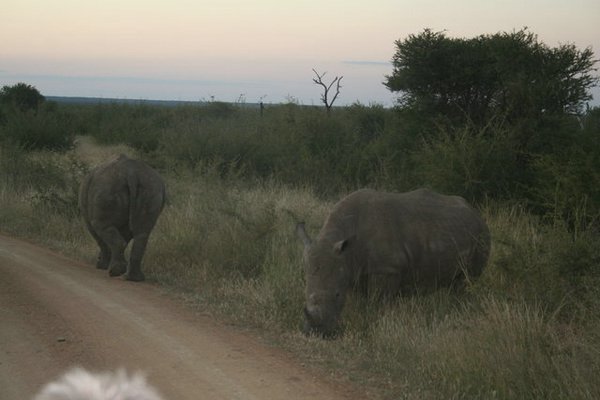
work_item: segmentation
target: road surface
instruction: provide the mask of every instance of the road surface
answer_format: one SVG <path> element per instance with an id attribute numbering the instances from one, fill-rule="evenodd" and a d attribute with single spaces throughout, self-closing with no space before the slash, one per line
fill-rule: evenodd
<path id="1" fill-rule="evenodd" d="M 337 399 L 360 398 L 354 392 L 333 382 L 329 382 L 295 363 L 285 352 L 266 346 L 255 339 L 222 325 L 174 300 L 154 285 L 147 283 L 133 283 L 117 278 L 109 278 L 107 273 L 26 242 L 0 235 L 0 400 L 29 399 L 46 383 L 74 366 L 80 366 L 95 371 L 114 370 L 123 366 L 129 371 L 143 371 L 152 385 L 167 399 L 177 400 L 196 399 Z"/>

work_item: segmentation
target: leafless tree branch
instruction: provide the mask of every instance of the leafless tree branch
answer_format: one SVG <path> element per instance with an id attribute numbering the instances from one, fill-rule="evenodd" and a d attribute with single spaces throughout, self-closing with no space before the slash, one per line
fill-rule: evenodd
<path id="1" fill-rule="evenodd" d="M 314 83 L 323 87 L 323 93 L 321 96 L 321 101 L 325 106 L 328 114 L 329 113 L 333 104 L 337 98 L 340 92 L 341 87 L 341 81 L 344 76 L 336 76 L 333 80 L 329 85 L 323 82 L 323 78 L 327 72 L 320 74 L 314 69 L 312 69 L 316 76 L 317 77 L 312 79 Z M 328 96 L 334 84 L 336 85 L 336 92 L 330 102 Z"/>

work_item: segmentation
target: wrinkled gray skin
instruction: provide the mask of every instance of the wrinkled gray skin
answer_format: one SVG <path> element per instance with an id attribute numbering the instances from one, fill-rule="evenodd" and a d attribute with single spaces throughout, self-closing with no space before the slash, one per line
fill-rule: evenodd
<path id="1" fill-rule="evenodd" d="M 360 287 L 365 289 L 368 278 L 380 277 L 377 281 L 385 281 L 384 287 L 377 288 L 387 294 L 412 293 L 451 285 L 460 280 L 479 276 L 487 262 L 490 250 L 490 236 L 488 228 L 478 213 L 461 197 L 440 195 L 425 188 L 405 193 L 387 193 L 368 190 L 360 190 L 352 193 L 336 204 L 324 224 L 316 240 L 312 241 L 305 232 L 303 223 L 298 224 L 296 230 L 304 245 L 305 277 L 306 281 L 305 333 L 313 333 L 329 336 L 336 332 L 348 289 Z"/>
<path id="2" fill-rule="evenodd" d="M 164 206 L 165 200 L 165 185 L 159 174 L 143 162 L 131 159 L 122 154 L 116 159 L 96 167 L 84 180 L 80 189 L 79 205 L 87 228 L 98 244 L 100 248 L 97 264 L 97 268 L 109 270 L 110 277 L 125 274 L 126 279 L 133 281 L 143 281 L 145 277 L 141 270 L 141 263 L 150 234 Z M 125 259 L 124 252 L 129 243 L 133 239 L 129 263 Z"/>

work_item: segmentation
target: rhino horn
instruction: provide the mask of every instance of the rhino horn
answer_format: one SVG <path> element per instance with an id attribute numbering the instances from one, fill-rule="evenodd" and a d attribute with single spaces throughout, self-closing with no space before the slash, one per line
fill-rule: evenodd
<path id="1" fill-rule="evenodd" d="M 305 247 L 306 248 L 310 247 L 312 243 L 312 241 L 308 235 L 305 230 L 305 223 L 303 222 L 299 222 L 296 226 L 296 233 L 302 241 Z"/>

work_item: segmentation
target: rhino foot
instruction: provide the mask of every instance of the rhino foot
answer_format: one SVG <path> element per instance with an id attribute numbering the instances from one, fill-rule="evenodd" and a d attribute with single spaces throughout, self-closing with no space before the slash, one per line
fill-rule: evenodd
<path id="1" fill-rule="evenodd" d="M 96 264 L 96 268 L 99 269 L 105 270 L 108 269 L 108 263 L 101 263 L 99 260 Z"/>
<path id="2" fill-rule="evenodd" d="M 104 257 L 101 253 L 98 257 L 97 261 L 96 266 L 97 269 L 101 269 L 105 270 L 108 269 L 110 260 L 108 257 Z"/>
<path id="3" fill-rule="evenodd" d="M 145 279 L 145 275 L 140 271 L 141 272 L 134 273 L 128 272 L 130 273 L 125 274 L 125 279 L 131 281 L 137 281 L 137 282 L 146 280 Z"/>
<path id="4" fill-rule="evenodd" d="M 119 276 L 123 275 L 126 271 L 126 264 L 112 264 L 109 270 L 109 275 L 112 277 Z"/>

